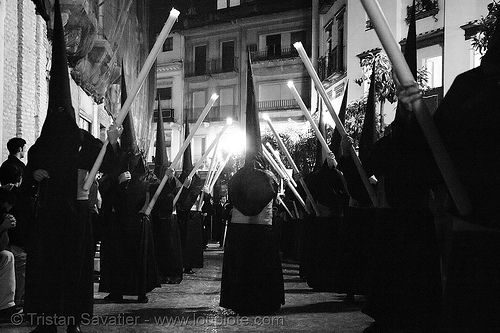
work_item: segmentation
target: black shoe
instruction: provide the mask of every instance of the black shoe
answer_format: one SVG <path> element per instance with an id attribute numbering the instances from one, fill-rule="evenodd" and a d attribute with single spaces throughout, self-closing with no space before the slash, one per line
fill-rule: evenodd
<path id="1" fill-rule="evenodd" d="M 145 295 L 139 295 L 137 299 L 137 302 L 140 303 L 148 303 L 149 301 L 148 297 Z"/>
<path id="2" fill-rule="evenodd" d="M 77 325 L 68 325 L 67 328 L 67 333 L 82 333 L 82 332 L 81 328 L 79 324 L 75 324 Z"/>
<path id="3" fill-rule="evenodd" d="M 166 284 L 179 284 L 182 280 L 182 276 L 169 276 L 171 277 L 167 277 Z"/>
<path id="4" fill-rule="evenodd" d="M 117 302 L 115 303 L 123 302 L 123 296 L 119 294 L 110 293 L 110 294 L 104 297 L 103 300 L 110 302 Z"/>
<path id="5" fill-rule="evenodd" d="M 57 333 L 57 327 L 54 325 L 38 325 L 35 329 L 30 332 L 31 333 Z"/>
<path id="6" fill-rule="evenodd" d="M 8 308 L 0 310 L 0 323 L 11 323 L 13 314 L 14 315 L 21 315 L 23 311 L 22 308 L 15 306 L 13 306 Z M 16 318 L 16 322 L 18 319 L 20 318 Z"/>

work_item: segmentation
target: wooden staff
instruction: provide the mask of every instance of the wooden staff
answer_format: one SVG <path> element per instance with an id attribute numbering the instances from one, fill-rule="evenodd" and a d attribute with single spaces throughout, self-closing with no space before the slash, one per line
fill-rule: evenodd
<path id="1" fill-rule="evenodd" d="M 263 154 L 264 156 L 278 173 L 280 176 L 282 178 L 293 193 L 299 202 L 303 207 L 308 214 L 310 214 L 311 213 L 309 209 L 297 191 L 289 181 L 287 173 L 283 174 L 283 172 L 279 166 L 274 160 L 270 152 L 268 152 L 266 146 L 262 145 Z"/>
<path id="2" fill-rule="evenodd" d="M 216 164 L 218 144 L 218 142 L 216 146 L 215 146 L 213 155 L 209 168 L 207 172 L 207 176 L 204 187 L 208 189 L 210 184 L 215 172 L 214 173 L 214 168 L 217 168 L 218 162 L 218 160 Z"/>
<path id="3" fill-rule="evenodd" d="M 306 118 L 310 124 L 315 133 L 317 138 L 325 151 L 332 157 L 334 166 L 338 165 L 334 155 L 331 151 L 326 141 L 318 127 L 315 123 L 310 114 L 306 106 L 298 92 L 295 87 L 293 81 L 289 81 L 287 84 L 298 104 L 301 110 Z"/>
<path id="4" fill-rule="evenodd" d="M 279 195 L 277 198 L 278 202 L 282 205 L 291 218 L 293 219 L 295 218 L 292 214 L 291 212 L 283 201 Z"/>
<path id="5" fill-rule="evenodd" d="M 439 134 L 436 126 L 426 106 L 421 98 L 413 100 L 412 107 L 423 133 L 429 145 L 449 191 L 460 214 L 467 215 L 471 213 L 471 205 L 467 195 L 459 179 L 456 171 L 452 163 L 446 148 Z M 391 62 L 400 81 L 403 86 L 410 86 L 415 84 L 415 79 L 391 31 L 377 0 L 361 0 L 362 5 L 367 13 L 382 44 Z"/>
<path id="6" fill-rule="evenodd" d="M 218 134 L 215 139 L 202 156 L 197 162 L 185 180 L 183 185 L 179 190 L 176 195 L 176 196 L 173 201 L 173 207 L 175 207 L 176 203 L 177 202 L 184 187 L 188 188 L 192 178 L 195 174 L 203 162 L 214 147 L 218 142 L 223 134 L 226 130 L 232 123 L 232 119 L 228 118 L 225 125 Z"/>
<path id="7" fill-rule="evenodd" d="M 307 197 L 311 203 L 312 207 L 316 214 L 316 216 L 319 216 L 319 210 L 315 201 L 303 178 L 303 176 L 300 172 L 293 159 L 281 138 L 279 136 L 271 121 L 270 117 L 266 114 L 264 114 L 263 117 L 266 121 L 271 129 L 280 147 L 284 153 L 287 159 L 295 173 L 299 176 L 299 182 L 302 186 L 305 192 Z M 322 139 L 324 137 L 321 135 Z"/>
<path id="8" fill-rule="evenodd" d="M 224 168 L 228 162 L 232 154 L 232 151 L 230 151 L 223 162 L 219 167 L 209 186 L 209 193 L 212 193 L 213 189 L 218 178 L 222 172 Z"/>
<path id="9" fill-rule="evenodd" d="M 131 91 L 127 96 L 127 98 L 120 110 L 115 121 L 116 126 L 120 126 L 128 113 L 135 98 L 146 78 L 158 55 L 164 43 L 170 32 L 173 25 L 179 16 L 180 12 L 173 7 L 165 24 L 157 38 L 155 43 L 144 64 Z M 83 189 L 87 191 L 89 190 L 102 163 L 105 155 L 107 144 L 110 142 L 106 139 L 103 144 L 103 145 L 85 182 Z"/>
<path id="10" fill-rule="evenodd" d="M 273 148 L 269 142 L 266 142 L 266 145 L 270 153 L 272 153 L 272 154 L 282 170 L 284 170 L 282 171 L 288 175 L 288 174 L 286 170 L 287 169 L 281 160 L 281 159 L 278 152 L 275 150 Z M 290 176 L 288 176 L 288 178 L 294 187 L 297 187 L 297 184 L 294 179 Z"/>
<path id="11" fill-rule="evenodd" d="M 171 169 L 175 170 L 176 165 L 178 164 L 184 152 L 187 148 L 191 141 L 194 135 L 215 102 L 218 97 L 218 94 L 212 94 L 211 98 L 200 115 L 192 130 L 188 136 L 183 143 L 179 151 L 172 162 L 170 166 Z M 152 198 L 146 211 L 146 215 L 149 215 L 153 207 L 166 183 L 168 179 L 168 175 L 166 173 Z"/>
<path id="12" fill-rule="evenodd" d="M 345 138 L 347 133 L 343 125 L 333 107 L 322 84 L 307 55 L 300 41 L 293 44 L 297 51 L 314 83 L 317 90 L 327 107 L 336 125 L 336 127 L 342 137 Z M 366 189 L 374 206 L 377 207 L 377 197 L 362 166 L 361 162 L 352 144 L 350 146 L 350 154 Z"/>

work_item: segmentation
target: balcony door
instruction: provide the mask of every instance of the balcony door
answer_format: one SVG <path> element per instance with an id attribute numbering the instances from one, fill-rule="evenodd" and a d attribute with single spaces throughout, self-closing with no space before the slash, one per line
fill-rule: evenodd
<path id="1" fill-rule="evenodd" d="M 275 35 L 270 35 L 266 36 L 266 40 L 267 50 L 268 57 L 279 57 L 281 54 L 281 37 L 280 33 Z"/>
<path id="2" fill-rule="evenodd" d="M 195 75 L 202 75 L 206 74 L 207 56 L 207 46 L 205 45 L 201 45 L 203 46 L 199 46 L 195 47 Z"/>
<path id="3" fill-rule="evenodd" d="M 222 71 L 225 72 L 233 71 L 234 69 L 235 55 L 235 45 L 234 41 L 230 41 L 226 42 L 222 42 Z"/>

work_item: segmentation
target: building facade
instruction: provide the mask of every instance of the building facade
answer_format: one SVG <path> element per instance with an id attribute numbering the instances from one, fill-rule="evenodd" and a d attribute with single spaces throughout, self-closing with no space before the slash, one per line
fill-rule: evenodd
<path id="1" fill-rule="evenodd" d="M 472 48 L 471 38 L 478 30 L 475 22 L 488 14 L 487 6 L 492 0 L 467 1 L 463 0 L 416 0 L 417 58 L 417 68 L 425 68 L 429 74 L 429 90 L 425 94 L 425 99 L 433 112 L 457 75 L 480 64 L 480 55 Z M 378 52 L 383 48 L 360 1 L 334 0 L 319 0 L 320 17 L 319 22 L 319 43 L 320 71 L 324 84 L 335 103 L 339 105 L 346 82 L 352 82 L 348 86 L 348 101 L 361 98 L 366 92 L 368 86 L 351 84 L 363 75 L 359 60 L 368 54 Z M 413 0 L 378 0 L 396 41 L 404 48 L 408 30 L 409 10 Z M 384 109 L 386 126 L 394 119 L 395 105 L 387 104 Z"/>
<path id="2" fill-rule="evenodd" d="M 72 100 L 78 125 L 87 130 L 97 137 L 105 138 L 105 130 L 110 124 L 120 108 L 120 76 L 122 63 L 129 89 L 133 86 L 143 63 L 149 52 L 149 12 L 146 0 L 131 0 L 127 1 L 111 0 L 102 3 L 96 0 L 60 0 L 62 16 L 66 40 Z M 48 83 L 51 64 L 51 39 L 52 28 L 50 24 L 53 13 L 54 0 L 12 1 L 0 0 L 0 142 L 2 161 L 8 154 L 5 143 L 12 137 L 23 137 L 27 142 L 27 150 L 33 144 L 40 133 L 46 115 L 48 103 Z M 145 82 L 130 111 L 134 119 L 139 147 L 146 151 L 151 140 L 146 140 L 150 131 L 154 90 L 152 86 L 154 79 Z"/>

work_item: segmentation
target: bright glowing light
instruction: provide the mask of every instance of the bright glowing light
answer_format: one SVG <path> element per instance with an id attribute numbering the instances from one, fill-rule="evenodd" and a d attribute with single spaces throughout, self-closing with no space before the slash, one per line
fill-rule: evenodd
<path id="1" fill-rule="evenodd" d="M 230 125 L 233 123 L 233 119 L 230 117 L 229 116 L 226 120 L 226 122 L 229 126 Z"/>
<path id="2" fill-rule="evenodd" d="M 211 99 L 215 101 L 217 98 L 218 100 L 219 95 L 215 93 L 211 95 Z"/>
<path id="3" fill-rule="evenodd" d="M 270 121 L 270 118 L 268 114 L 267 113 L 263 113 L 262 116 L 262 118 L 266 121 Z"/>
<path id="4" fill-rule="evenodd" d="M 299 48 L 303 49 L 302 43 L 299 41 L 300 42 L 296 42 L 292 45 L 298 50 Z"/>
<path id="5" fill-rule="evenodd" d="M 287 83 L 287 86 L 290 88 L 292 88 L 294 85 L 293 81 L 291 80 L 290 79 Z"/>
<path id="6" fill-rule="evenodd" d="M 219 144 L 219 149 L 222 151 L 231 152 L 236 155 L 243 153 L 245 148 L 246 139 L 244 134 L 241 130 L 237 130 L 231 133 L 227 133 L 220 139 Z"/>
<path id="7" fill-rule="evenodd" d="M 180 15 L 180 11 L 179 11 L 174 8 L 172 8 L 170 12 L 170 15 L 172 15 L 172 17 L 176 18 Z"/>

